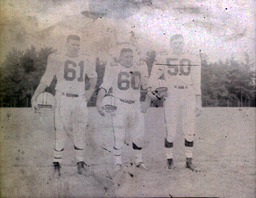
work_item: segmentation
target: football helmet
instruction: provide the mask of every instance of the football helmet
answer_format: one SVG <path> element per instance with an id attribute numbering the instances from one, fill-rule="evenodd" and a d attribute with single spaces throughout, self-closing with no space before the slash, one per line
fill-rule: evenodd
<path id="1" fill-rule="evenodd" d="M 113 113 L 117 110 L 117 106 L 115 104 L 115 97 L 114 99 L 113 95 L 107 94 L 109 95 L 104 96 L 102 100 L 102 102 L 103 110 L 107 113 Z"/>
<path id="2" fill-rule="evenodd" d="M 55 108 L 56 104 L 55 97 L 51 94 L 47 92 L 45 92 L 41 93 L 37 98 L 36 101 L 38 105 L 39 111 L 39 113 L 46 113 L 50 111 L 53 111 Z"/>
<path id="3" fill-rule="evenodd" d="M 163 97 L 163 96 L 167 96 L 168 89 L 166 81 L 161 79 L 159 79 L 156 81 L 157 82 L 153 84 L 150 89 L 150 92 L 149 97 L 151 94 L 155 97 L 159 99 Z"/>

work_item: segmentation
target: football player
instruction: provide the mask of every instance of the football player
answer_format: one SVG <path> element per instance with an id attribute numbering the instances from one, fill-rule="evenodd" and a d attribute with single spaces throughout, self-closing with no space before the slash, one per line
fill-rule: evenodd
<path id="1" fill-rule="evenodd" d="M 195 165 L 192 162 L 192 154 L 194 142 L 196 116 L 199 116 L 201 112 L 201 64 L 199 56 L 190 52 L 184 50 L 184 37 L 180 34 L 176 34 L 170 37 L 170 50 L 160 53 L 156 59 L 150 78 L 150 84 L 156 83 L 160 76 L 164 75 L 168 90 L 167 96 L 164 103 L 165 117 L 167 133 L 165 144 L 168 167 L 170 170 L 173 166 L 173 144 L 176 134 L 178 117 L 179 113 L 182 113 L 182 124 L 185 137 L 185 145 L 186 167 L 193 171 L 197 170 Z M 154 98 L 151 91 L 149 91 L 150 96 Z"/>
<path id="2" fill-rule="evenodd" d="M 88 118 L 88 112 L 87 103 L 94 92 L 97 80 L 97 75 L 95 69 L 95 61 L 89 56 L 80 54 L 81 41 L 79 35 L 68 35 L 66 42 L 66 49 L 64 53 L 56 53 L 49 55 L 47 62 L 46 70 L 32 98 L 32 107 L 37 110 L 38 110 L 37 98 L 46 88 L 50 86 L 52 80 L 55 75 L 57 79 L 55 99 L 56 97 L 55 121 L 56 139 L 55 143 L 53 164 L 55 172 L 60 176 L 60 163 L 61 163 L 68 130 L 72 129 L 74 138 L 74 147 L 76 156 L 78 173 L 82 175 L 85 169 L 84 154 L 84 141 Z M 87 91 L 85 81 L 86 75 L 89 79 L 90 87 Z"/>
<path id="3" fill-rule="evenodd" d="M 105 70 L 104 78 L 97 97 L 97 110 L 103 117 L 105 113 L 102 106 L 102 98 L 111 90 L 114 98 L 114 102 L 117 109 L 112 117 L 114 136 L 114 147 L 115 169 L 118 172 L 122 166 L 122 149 L 124 145 L 126 129 L 131 129 L 132 145 L 135 155 L 135 163 L 136 167 L 144 169 L 148 168 L 142 160 L 142 147 L 145 146 L 144 137 L 144 116 L 142 112 L 144 111 L 140 101 L 140 97 L 141 87 L 146 87 L 146 84 L 148 76 L 148 70 L 145 62 L 139 60 L 137 50 L 129 44 L 120 44 L 120 48 L 118 48 L 117 53 L 118 53 L 117 58 L 107 64 Z"/>

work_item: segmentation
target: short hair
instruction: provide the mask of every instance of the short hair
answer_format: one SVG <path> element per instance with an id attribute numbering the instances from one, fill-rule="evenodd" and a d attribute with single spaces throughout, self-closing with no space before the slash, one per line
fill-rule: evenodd
<path id="1" fill-rule="evenodd" d="M 174 39 L 175 40 L 179 38 L 182 38 L 184 41 L 184 38 L 182 34 L 175 34 L 170 37 L 170 41 L 171 43 Z"/>
<path id="2" fill-rule="evenodd" d="M 77 35 L 70 35 L 68 36 L 66 41 L 68 42 L 70 40 L 75 40 L 80 41 L 80 37 Z"/>
<path id="3" fill-rule="evenodd" d="M 130 48 L 123 48 L 120 52 L 120 56 L 124 55 L 122 54 L 128 52 L 132 52 L 134 51 Z"/>

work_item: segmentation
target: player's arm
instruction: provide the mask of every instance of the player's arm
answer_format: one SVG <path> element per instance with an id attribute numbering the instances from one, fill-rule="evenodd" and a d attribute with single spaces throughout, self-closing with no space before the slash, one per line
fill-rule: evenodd
<path id="1" fill-rule="evenodd" d="M 105 89 L 104 88 L 100 88 L 98 92 L 96 104 L 97 109 L 100 114 L 100 115 L 104 116 L 105 114 L 103 110 L 102 104 L 102 100 L 106 94 L 107 93 Z"/>
<path id="2" fill-rule="evenodd" d="M 141 80 L 142 88 L 142 92 L 145 92 L 145 101 L 140 103 L 142 104 L 141 105 L 142 109 L 141 108 L 142 113 L 146 113 L 147 110 L 151 103 L 151 98 L 148 96 L 147 91 L 148 87 L 148 83 L 149 77 L 148 68 L 146 64 L 147 63 L 143 61 L 141 67 L 142 72 L 141 70 L 142 77 Z"/>
<path id="3" fill-rule="evenodd" d="M 96 88 L 97 82 L 97 76 L 93 76 L 95 77 L 89 77 L 89 81 L 90 87 L 89 89 L 85 91 L 84 98 L 86 101 L 87 102 L 89 101 L 93 94 Z"/>
<path id="4" fill-rule="evenodd" d="M 163 65 L 163 61 L 161 61 L 161 58 L 159 58 L 154 61 L 150 77 L 149 77 L 147 85 L 147 96 L 148 94 L 149 98 L 151 98 L 156 100 L 158 98 L 152 94 L 152 92 L 151 88 L 165 72 L 165 65 Z"/>
<path id="5" fill-rule="evenodd" d="M 150 74 L 148 85 L 149 87 L 156 81 L 164 74 L 165 65 L 163 65 L 163 61 L 162 63 L 160 59 L 157 60 L 155 60 L 152 68 L 151 75 Z"/>
<path id="6" fill-rule="evenodd" d="M 145 100 L 146 101 L 142 102 L 142 111 L 141 109 L 142 113 L 146 113 L 147 109 L 149 108 L 151 103 L 151 99 L 148 95 L 147 93 L 145 96 Z"/>
<path id="7" fill-rule="evenodd" d="M 46 70 L 40 81 L 40 82 L 36 90 L 35 91 L 31 100 L 32 108 L 36 110 L 38 110 L 37 98 L 40 94 L 44 92 L 47 87 L 49 87 L 55 74 L 54 65 L 54 59 L 53 55 L 50 55 L 48 58 L 47 63 Z"/>
<path id="8" fill-rule="evenodd" d="M 88 66 L 86 74 L 87 75 L 89 79 L 89 83 L 90 85 L 89 89 L 85 91 L 84 95 L 83 95 L 86 102 L 88 102 L 92 96 L 96 88 L 97 82 L 96 64 L 96 59 L 94 60 L 89 60 L 88 63 L 89 68 Z"/>
<path id="9" fill-rule="evenodd" d="M 148 68 L 146 62 L 142 60 L 141 62 L 140 69 L 141 77 L 141 81 L 142 89 L 145 90 L 148 88 L 148 83 L 149 77 Z"/>
<path id="10" fill-rule="evenodd" d="M 110 67 L 108 63 L 105 67 L 105 71 L 103 79 L 103 83 L 100 86 L 97 96 L 96 106 L 98 111 L 100 114 L 100 115 L 104 116 L 105 114 L 103 110 L 102 104 L 102 100 L 112 86 L 112 82 L 113 80 L 111 66 Z"/>
<path id="11" fill-rule="evenodd" d="M 196 60 L 196 65 L 194 69 L 194 72 L 192 74 L 192 82 L 195 95 L 196 99 L 196 113 L 198 117 L 201 113 L 202 102 L 201 97 L 201 61 L 199 56 L 197 56 L 195 60 Z"/>

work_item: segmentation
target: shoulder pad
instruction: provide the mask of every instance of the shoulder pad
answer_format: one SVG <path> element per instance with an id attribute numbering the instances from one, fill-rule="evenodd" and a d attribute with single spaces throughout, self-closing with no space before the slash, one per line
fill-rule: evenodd
<path id="1" fill-rule="evenodd" d="M 163 62 L 168 55 L 169 57 L 169 54 L 167 50 L 165 50 L 160 52 L 156 55 L 155 60 L 155 62 L 159 62 L 157 63 L 162 62 Z"/>
<path id="2" fill-rule="evenodd" d="M 195 58 L 195 59 L 200 57 L 198 52 L 194 51 L 192 51 L 194 52 L 190 51 L 187 53 L 191 58 Z"/>
<path id="3" fill-rule="evenodd" d="M 89 58 L 92 57 L 88 54 L 81 54 L 81 56 Z"/>
<path id="4" fill-rule="evenodd" d="M 199 55 L 199 52 L 190 50 L 189 51 L 188 49 L 184 51 L 184 53 L 190 55 L 197 56 L 198 53 Z"/>
<path id="5" fill-rule="evenodd" d="M 89 62 L 91 62 L 93 60 L 91 56 L 87 54 L 81 54 L 80 56 L 85 60 Z"/>
<path id="6" fill-rule="evenodd" d="M 56 52 L 54 52 L 48 56 L 48 59 L 53 59 L 62 55 L 60 52 L 54 51 Z"/>
<path id="7" fill-rule="evenodd" d="M 57 52 L 56 52 L 52 54 L 54 56 L 51 56 L 55 58 L 59 61 L 62 60 L 62 59 L 67 57 L 68 56 L 64 53 L 66 52 L 59 51 Z"/>
<path id="8" fill-rule="evenodd" d="M 118 66 L 119 64 L 117 62 L 113 61 L 114 62 L 110 62 L 109 65 L 112 66 Z"/>
<path id="9" fill-rule="evenodd" d="M 144 60 L 142 58 L 138 60 L 136 64 L 138 66 L 143 66 L 141 65 L 146 64 Z"/>
<path id="10" fill-rule="evenodd" d="M 59 55 L 63 55 L 63 53 L 59 51 L 57 51 L 52 54 Z"/>
<path id="11" fill-rule="evenodd" d="M 117 58 L 111 58 L 113 59 L 109 60 L 109 65 L 112 66 L 118 66 L 119 64 L 117 60 L 115 59 Z"/>
<path id="12" fill-rule="evenodd" d="M 61 50 L 55 49 L 52 54 L 56 56 L 64 55 L 65 54 L 64 50 Z"/>

